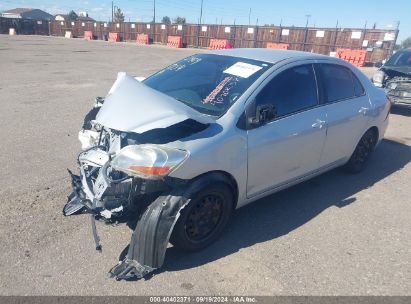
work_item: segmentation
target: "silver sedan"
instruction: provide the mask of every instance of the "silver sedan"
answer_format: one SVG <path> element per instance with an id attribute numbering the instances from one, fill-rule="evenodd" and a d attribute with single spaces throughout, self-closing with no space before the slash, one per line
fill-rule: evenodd
<path id="1" fill-rule="evenodd" d="M 107 95 L 96 99 L 95 107 L 86 115 L 83 128 L 78 135 L 83 148 L 78 157 L 79 175 L 70 172 L 73 190 L 63 211 L 65 215 L 90 213 L 97 250 L 101 247 L 95 224 L 96 220 L 112 223 L 128 223 L 134 230 L 126 257 L 109 272 L 117 279 L 141 278 L 162 265 L 168 243 L 189 251 L 202 249 L 212 243 L 221 234 L 234 210 L 258 199 L 340 166 L 356 174 L 363 169 L 387 128 L 391 103 L 385 93 L 373 85 L 363 73 L 350 64 L 338 59 L 309 53 L 260 49 L 233 49 L 193 55 L 178 62 L 145 79 L 121 73 Z"/>

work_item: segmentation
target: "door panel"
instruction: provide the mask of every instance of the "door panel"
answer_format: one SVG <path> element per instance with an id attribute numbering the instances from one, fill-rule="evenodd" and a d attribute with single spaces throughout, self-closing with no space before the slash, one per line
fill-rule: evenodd
<path id="1" fill-rule="evenodd" d="M 350 157 L 354 150 L 359 140 L 366 130 L 368 123 L 367 114 L 371 106 L 368 96 L 363 96 L 330 104 L 325 106 L 327 113 L 327 120 L 328 124 L 326 141 L 321 161 L 321 166 L 329 164 L 341 159 Z"/>
<path id="2" fill-rule="evenodd" d="M 326 135 L 326 113 L 324 107 L 317 107 L 312 109 L 282 118 L 255 129 L 248 131 L 248 169 L 247 196 L 250 197 L 261 193 L 281 184 L 306 174 L 318 168 Z"/>
<path id="3" fill-rule="evenodd" d="M 371 105 L 362 85 L 358 79 L 348 67 L 332 64 L 317 64 L 315 68 L 319 76 L 322 95 L 322 101 L 327 113 L 327 135 L 324 149 L 320 165 L 324 166 L 350 157 L 361 136 L 365 133 L 368 122 L 367 116 L 371 109 Z"/>

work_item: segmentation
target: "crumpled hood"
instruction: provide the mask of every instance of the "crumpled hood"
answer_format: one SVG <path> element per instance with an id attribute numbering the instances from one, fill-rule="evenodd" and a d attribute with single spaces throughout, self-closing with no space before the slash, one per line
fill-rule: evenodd
<path id="1" fill-rule="evenodd" d="M 411 76 L 411 67 L 407 66 L 382 66 L 381 69 L 386 72 L 394 71 L 400 73 L 410 76 Z"/>
<path id="2" fill-rule="evenodd" d="M 202 114 L 179 101 L 171 97 L 153 89 L 141 83 L 131 76 L 121 71 L 105 99 L 104 103 L 98 113 L 96 119 L 98 123 L 106 127 L 120 131 L 129 132 L 142 133 L 152 129 L 161 128 L 165 128 L 191 118 L 201 123 L 207 124 L 215 122 L 211 117 Z"/>

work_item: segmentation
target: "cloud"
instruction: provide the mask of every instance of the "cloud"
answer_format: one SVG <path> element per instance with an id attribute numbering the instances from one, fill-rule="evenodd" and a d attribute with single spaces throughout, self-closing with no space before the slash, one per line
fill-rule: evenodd
<path id="1" fill-rule="evenodd" d="M 90 10 L 93 12 L 101 12 L 107 9 L 103 7 L 95 7 Z"/>

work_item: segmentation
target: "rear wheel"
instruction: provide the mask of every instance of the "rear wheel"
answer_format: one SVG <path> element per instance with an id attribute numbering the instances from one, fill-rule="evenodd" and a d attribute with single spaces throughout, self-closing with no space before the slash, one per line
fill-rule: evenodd
<path id="1" fill-rule="evenodd" d="M 358 173 L 362 171 L 365 167 L 374 150 L 375 146 L 377 142 L 377 135 L 374 130 L 370 129 L 363 136 L 358 143 L 356 148 L 348 162 L 345 166 L 346 170 L 351 173 Z"/>
<path id="2" fill-rule="evenodd" d="M 221 234 L 228 222 L 232 213 L 233 207 L 233 196 L 230 188 L 224 184 L 212 184 L 196 193 L 191 199 L 190 203 L 183 209 L 179 218 L 173 230 L 170 241 L 174 246 L 187 251 L 195 251 L 206 247 L 216 240 Z"/>

